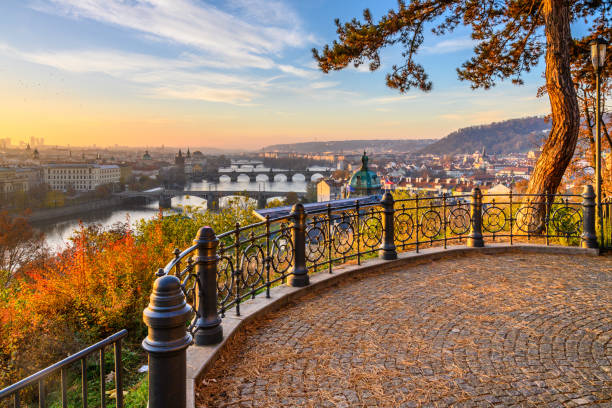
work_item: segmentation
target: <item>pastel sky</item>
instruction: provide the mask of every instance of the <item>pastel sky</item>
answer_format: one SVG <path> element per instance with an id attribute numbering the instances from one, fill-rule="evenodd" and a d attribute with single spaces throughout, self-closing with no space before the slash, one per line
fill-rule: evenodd
<path id="1" fill-rule="evenodd" d="M 335 39 L 334 17 L 344 20 L 360 15 L 369 6 L 376 17 L 397 4 L 394 0 L 1 0 L 0 11 L 0 138 L 9 137 L 15 142 L 43 136 L 47 144 L 169 146 L 205 146 L 225 148 L 258 148 L 274 143 L 369 138 L 439 138 L 460 127 L 535 114 L 546 114 L 549 108 L 547 99 L 535 99 L 536 89 L 543 81 L 540 68 L 525 77 L 525 87 L 503 82 L 490 91 L 471 91 L 469 84 L 458 80 L 454 69 L 470 56 L 473 45 L 465 28 L 445 37 L 428 36 L 419 58 L 434 81 L 434 90 L 427 94 L 414 90 L 404 96 L 385 87 L 384 76 L 388 68 L 400 59 L 400 49 L 389 49 L 383 53 L 383 67 L 376 72 L 353 68 L 326 75 L 317 70 L 310 50 Z"/>

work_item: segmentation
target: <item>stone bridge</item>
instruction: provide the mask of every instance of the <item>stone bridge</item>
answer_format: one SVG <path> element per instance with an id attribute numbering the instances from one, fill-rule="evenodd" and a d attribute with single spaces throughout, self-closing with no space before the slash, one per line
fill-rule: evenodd
<path id="1" fill-rule="evenodd" d="M 171 198 L 178 196 L 192 196 L 201 198 L 207 200 L 207 209 L 218 209 L 219 205 L 219 201 L 222 197 L 240 195 L 244 194 L 243 190 L 228 191 L 210 190 L 212 191 L 192 190 L 155 189 L 151 191 L 145 191 L 141 192 L 135 191 L 128 191 L 115 194 L 124 199 L 144 199 L 148 201 L 152 201 L 159 200 L 159 204 L 160 208 L 171 208 Z M 264 208 L 269 198 L 281 196 L 287 192 L 258 191 L 253 192 L 247 192 L 250 198 L 256 199 L 258 208 Z M 302 197 L 306 194 L 302 192 L 297 192 L 298 196 Z"/>
<path id="2" fill-rule="evenodd" d="M 222 176 L 228 176 L 231 182 L 237 182 L 239 176 L 244 176 L 248 177 L 250 182 L 263 181 L 296 181 L 295 176 L 302 175 L 308 181 L 315 181 L 319 178 L 330 176 L 333 170 L 289 170 L 261 168 L 254 168 L 250 169 L 219 169 L 206 172 L 202 175 L 205 180 L 214 182 L 219 181 Z M 282 178 L 284 180 L 278 180 Z"/>

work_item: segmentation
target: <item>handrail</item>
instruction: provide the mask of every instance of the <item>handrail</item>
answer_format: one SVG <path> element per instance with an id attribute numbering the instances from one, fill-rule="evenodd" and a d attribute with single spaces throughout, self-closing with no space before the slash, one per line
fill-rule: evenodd
<path id="1" fill-rule="evenodd" d="M 208 257 L 216 256 L 218 264 L 216 281 L 217 289 L 213 296 L 218 300 L 218 311 L 222 317 L 232 307 L 240 314 L 240 302 L 255 296 L 263 290 L 268 294 L 271 285 L 291 278 L 296 267 L 313 271 L 325 268 L 332 274 L 334 265 L 355 259 L 359 265 L 364 257 L 381 250 L 384 245 L 390 258 L 397 249 L 418 251 L 425 246 L 440 244 L 446 247 L 449 242 L 470 242 L 475 226 L 480 230 L 475 234 L 479 246 L 483 237 L 494 240 L 509 238 L 510 244 L 517 238 L 535 239 L 540 231 L 547 244 L 558 238 L 579 240 L 582 232 L 583 203 L 576 202 L 573 198 L 585 196 L 574 194 L 526 194 L 504 193 L 482 194 L 476 189 L 470 194 L 452 195 L 418 196 L 383 202 L 344 202 L 310 211 L 302 210 L 304 218 L 300 227 L 295 212 L 273 218 L 268 215 L 264 220 L 247 225 L 236 224 L 236 228 L 214 235 L 219 242 L 214 254 L 198 247 L 198 242 L 183 251 L 176 250 L 174 259 L 158 272 L 158 276 L 171 274 L 174 268 L 196 317 L 200 317 L 195 294 L 202 292 L 199 296 L 206 297 L 199 286 L 203 284 L 194 272 L 194 253 L 204 250 Z M 298 248 L 294 242 L 296 231 L 302 231 L 305 248 Z M 306 266 L 295 265 L 296 251 L 304 251 Z M 546 207 L 543 218 L 534 218 L 542 206 Z M 286 225 L 279 230 L 271 226 L 280 223 Z M 181 261 L 189 257 L 187 263 L 181 267 Z M 391 235 L 384 232 L 388 229 L 393 230 Z M 192 325 L 193 333 L 197 330 L 197 325 Z"/>
<path id="2" fill-rule="evenodd" d="M 42 380 L 46 377 L 59 370 L 98 351 L 111 344 L 116 343 L 127 336 L 128 331 L 124 329 L 70 356 L 20 381 L 0 390 L 0 400 L 8 397 L 16 393 L 26 387 Z M 120 371 L 115 373 L 117 380 L 117 388 L 118 401 L 123 399 L 119 395 L 121 392 L 121 375 Z M 65 386 L 64 381 L 62 381 L 62 394 L 64 394 Z M 116 406 L 120 407 L 119 402 Z M 101 383 L 104 384 L 104 378 Z M 101 373 L 104 373 L 102 368 Z M 120 360 L 120 352 L 119 357 Z"/>
<path id="3" fill-rule="evenodd" d="M 193 316 L 188 326 L 175 318 L 173 309 L 168 308 L 168 322 L 159 322 L 157 328 L 149 324 L 149 337 L 160 328 L 173 327 L 185 328 L 191 333 L 173 332 L 177 337 L 167 341 L 169 353 L 175 351 L 174 342 L 183 344 L 193 336 L 197 345 L 216 345 L 223 340 L 223 318 L 231 309 L 239 316 L 242 302 L 260 295 L 269 298 L 271 286 L 284 283 L 297 287 L 310 285 L 310 273 L 325 271 L 332 274 L 336 265 L 354 261 L 358 264 L 377 253 L 385 261 L 397 259 L 399 250 L 419 250 L 425 246 L 444 245 L 453 242 L 472 247 L 483 247 L 485 242 L 508 238 L 511 246 L 517 237 L 528 240 L 545 239 L 548 246 L 557 238 L 564 245 L 580 244 L 586 248 L 596 248 L 595 221 L 595 197 L 592 186 L 586 186 L 582 196 L 567 194 L 482 194 L 477 187 L 468 195 L 418 196 L 395 201 L 389 191 L 378 201 L 327 204 L 326 208 L 308 211 L 299 203 L 287 215 L 283 208 L 283 216 L 272 219 L 267 215 L 265 220 L 249 225 L 241 225 L 217 235 L 210 227 L 202 227 L 195 238 L 194 245 L 182 252 L 176 250 L 174 259 L 162 271 L 161 276 L 175 269 L 177 277 L 160 276 L 157 281 L 168 290 L 169 282 L 183 290 L 184 299 L 172 298 L 188 304 L 186 314 Z M 166 384 L 166 367 L 179 362 L 171 362 L 156 352 L 148 355 L 160 365 L 150 373 L 150 383 L 161 384 L 161 388 L 173 388 Z M 167 391 L 150 389 L 150 395 L 169 395 Z M 166 408 L 163 402 L 151 403 L 151 408 Z M 186 264 L 181 270 L 181 260 L 188 256 Z M 281 221 L 280 230 L 271 227 Z M 171 359 L 185 359 L 173 353 Z M 173 389 L 184 389 L 184 385 L 178 384 Z M 582 202 L 576 202 L 575 197 L 582 197 Z"/>

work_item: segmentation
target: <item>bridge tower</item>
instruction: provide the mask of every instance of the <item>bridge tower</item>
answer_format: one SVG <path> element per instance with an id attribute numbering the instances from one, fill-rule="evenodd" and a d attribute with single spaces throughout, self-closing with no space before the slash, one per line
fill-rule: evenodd
<path id="1" fill-rule="evenodd" d="M 172 207 L 172 205 L 171 201 L 172 197 L 168 195 L 162 194 L 159 199 L 159 208 L 162 209 L 168 209 Z"/>
<path id="2" fill-rule="evenodd" d="M 257 204 L 258 208 L 262 209 L 266 207 L 267 203 L 267 199 L 265 194 L 260 193 L 257 198 Z"/>

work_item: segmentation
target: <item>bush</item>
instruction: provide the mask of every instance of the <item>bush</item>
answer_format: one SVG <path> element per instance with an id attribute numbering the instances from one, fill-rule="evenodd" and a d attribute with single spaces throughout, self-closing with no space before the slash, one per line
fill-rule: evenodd
<path id="1" fill-rule="evenodd" d="M 184 214 L 175 214 L 137 223 L 133 231 L 127 224 L 118 224 L 105 230 L 97 226 L 82 227 L 74 233 L 68 249 L 29 267 L 6 288 L 0 290 L 0 388 L 14 382 L 122 329 L 127 329 L 130 335 L 125 344 L 133 344 L 140 351 L 139 344 L 145 334 L 145 327 L 142 321 L 142 311 L 147 306 L 156 270 L 172 259 L 172 252 L 175 247 L 183 248 L 190 245 L 200 227 L 210 225 L 219 234 L 235 227 L 235 223 L 248 224 L 256 220 L 251 210 L 235 206 L 216 213 L 199 211 L 193 208 L 186 208 Z"/>

